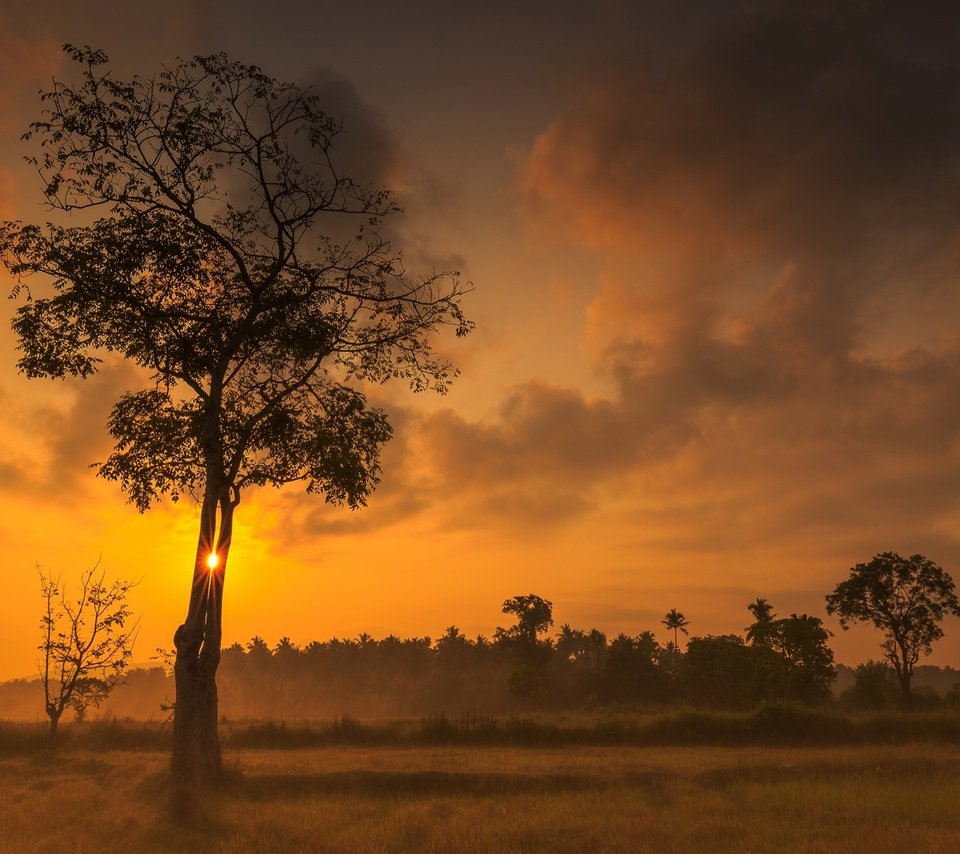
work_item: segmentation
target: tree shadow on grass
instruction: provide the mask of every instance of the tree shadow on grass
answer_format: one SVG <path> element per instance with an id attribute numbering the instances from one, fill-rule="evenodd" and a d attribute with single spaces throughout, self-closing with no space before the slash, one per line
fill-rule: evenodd
<path id="1" fill-rule="evenodd" d="M 927 760 L 889 759 L 880 764 L 873 761 L 842 761 L 835 763 L 776 763 L 742 767 L 709 769 L 678 775 L 662 769 L 641 769 L 618 775 L 610 774 L 471 772 L 423 770 L 407 771 L 383 771 L 361 770 L 306 773 L 245 774 L 238 767 L 228 773 L 222 792 L 228 797 L 258 802 L 280 801 L 313 796 L 356 796 L 387 799 L 450 796 L 574 793 L 627 788 L 643 790 L 655 800 L 669 799 L 672 785 L 682 778 L 690 785 L 710 789 L 725 789 L 735 784 L 775 784 L 800 779 L 855 779 L 922 776 L 927 777 L 936 772 L 946 774 L 956 771 L 956 760 L 946 760 L 937 768 Z"/>
<path id="2" fill-rule="evenodd" d="M 558 793 L 602 790 L 625 781 L 610 777 L 570 774 L 471 773 L 463 772 L 429 771 L 396 772 L 386 771 L 346 771 L 339 772 L 296 774 L 267 774 L 252 776 L 238 776 L 229 781 L 228 790 L 240 796 L 259 801 L 281 800 L 299 796 L 322 795 L 360 795 L 385 798 L 448 795 L 471 795 L 527 793 Z M 631 775 L 630 785 L 655 787 L 663 783 L 663 774 L 656 772 L 647 774 Z"/>

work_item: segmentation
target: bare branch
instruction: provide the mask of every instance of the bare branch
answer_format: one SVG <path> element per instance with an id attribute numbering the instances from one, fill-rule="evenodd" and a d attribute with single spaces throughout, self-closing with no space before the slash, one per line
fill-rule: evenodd
<path id="1" fill-rule="evenodd" d="M 39 665 L 45 698 L 45 711 L 49 718 L 51 739 L 55 738 L 59 720 L 67 708 L 72 708 L 76 717 L 82 720 L 90 708 L 96 707 L 122 679 L 133 650 L 140 620 L 131 627 L 126 626 L 132 614 L 126 601 L 127 593 L 135 584 L 123 581 L 106 582 L 104 571 L 97 572 L 99 561 L 80 575 L 80 595 L 74 602 L 69 599 L 59 577 L 55 579 L 37 567 L 45 607 L 41 622 L 42 641 L 38 648 L 42 654 Z"/>

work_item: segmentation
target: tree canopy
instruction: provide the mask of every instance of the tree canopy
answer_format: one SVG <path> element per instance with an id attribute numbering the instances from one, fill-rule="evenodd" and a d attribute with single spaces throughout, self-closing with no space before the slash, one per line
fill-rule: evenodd
<path id="1" fill-rule="evenodd" d="M 148 387 L 120 398 L 109 422 L 117 446 L 98 473 L 117 482 L 141 510 L 162 494 L 200 496 L 213 475 L 236 502 L 244 486 L 297 482 L 337 503 L 361 506 L 378 481 L 380 445 L 391 436 L 388 421 L 350 382 L 405 378 L 415 389 L 444 388 L 455 371 L 432 353 L 426 333 L 449 323 L 462 335 L 471 328 L 458 306 L 463 289 L 454 273 L 408 278 L 402 258 L 379 233 L 383 218 L 398 211 L 388 191 L 361 185 L 338 171 L 332 152 L 340 128 L 309 93 L 219 55 L 185 61 L 151 78 L 115 81 L 101 52 L 71 48 L 70 55 L 86 67 L 80 87 L 59 82 L 43 96 L 46 111 L 25 137 L 39 141 L 40 153 L 31 158 L 44 180 L 44 195 L 53 209 L 104 212 L 93 224 L 39 226 L 5 222 L 0 239 L 4 260 L 28 290 L 14 322 L 21 352 L 19 367 L 30 377 L 86 376 L 98 369 L 104 351 L 120 353 L 148 371 Z M 351 220 L 351 239 L 338 241 L 323 231 L 334 215 Z M 36 273 L 48 274 L 54 293 L 41 294 L 26 279 Z"/>
<path id="2" fill-rule="evenodd" d="M 502 613 L 516 616 L 518 623 L 508 629 L 498 628 L 497 635 L 531 646 L 536 646 L 538 635 L 546 631 L 553 623 L 553 603 L 535 594 L 518 595 L 504 601 L 502 608 Z"/>
<path id="3" fill-rule="evenodd" d="M 830 632 L 824 628 L 821 619 L 806 614 L 794 615 L 772 621 L 761 646 L 766 645 L 780 655 L 783 663 L 784 685 L 784 699 L 800 699 L 806 701 L 815 701 L 829 696 L 831 684 L 837 675 L 833 664 L 834 656 L 828 645 Z"/>

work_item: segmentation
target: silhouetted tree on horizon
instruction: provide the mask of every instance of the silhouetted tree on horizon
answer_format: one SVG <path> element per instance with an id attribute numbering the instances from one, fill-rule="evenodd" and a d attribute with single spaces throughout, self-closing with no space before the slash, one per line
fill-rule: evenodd
<path id="1" fill-rule="evenodd" d="M 496 638 L 503 640 L 515 641 L 524 646 L 535 647 L 538 642 L 538 636 L 543 633 L 553 624 L 552 603 L 534 594 L 515 596 L 504 601 L 501 613 L 513 615 L 518 619 L 516 625 L 506 629 L 497 627 Z"/>
<path id="2" fill-rule="evenodd" d="M 725 709 L 744 709 L 751 708 L 766 698 L 770 676 L 779 664 L 779 659 L 773 652 L 762 647 L 750 647 L 745 645 L 741 637 L 737 635 L 694 637 L 688 643 L 686 652 L 677 668 L 677 680 L 681 697 L 694 705 Z"/>
<path id="3" fill-rule="evenodd" d="M 938 565 L 918 553 L 907 559 L 894 552 L 878 553 L 869 563 L 856 564 L 845 581 L 840 582 L 826 598 L 828 614 L 839 616 L 841 626 L 845 631 L 852 622 L 869 622 L 884 633 L 883 649 L 887 661 L 893 666 L 898 678 L 904 707 L 912 708 L 911 679 L 919 656 L 932 653 L 932 644 L 944 635 L 939 624 L 947 613 L 960 616 L 960 605 L 951 576 Z"/>
<path id="4" fill-rule="evenodd" d="M 681 612 L 674 608 L 669 611 L 661 622 L 668 630 L 673 630 L 674 634 L 674 648 L 679 653 L 678 631 L 683 633 L 684 635 L 688 635 L 687 627 L 689 623 Z"/>
<path id="5" fill-rule="evenodd" d="M 614 701 L 633 701 L 662 702 L 666 697 L 670 673 L 669 668 L 659 667 L 661 649 L 651 632 L 645 631 L 634 637 L 621 632 L 609 642 L 606 650 L 602 686 L 604 697 Z"/>
<path id="6" fill-rule="evenodd" d="M 827 643 L 831 633 L 823 627 L 822 619 L 805 614 L 792 614 L 788 617 L 770 621 L 763 646 L 767 646 L 780 655 L 784 665 L 784 686 L 782 699 L 816 702 L 829 696 L 829 687 L 837 675 L 833 664 L 834 656 Z"/>
<path id="7" fill-rule="evenodd" d="M 568 623 L 564 623 L 555 637 L 555 647 L 557 654 L 562 660 L 571 662 L 579 660 L 589 653 L 589 643 L 586 633 L 581 630 L 572 628 Z"/>
<path id="8" fill-rule="evenodd" d="M 750 643 L 762 645 L 768 643 L 770 631 L 776 615 L 773 612 L 773 606 L 764 598 L 758 596 L 755 602 L 748 604 L 747 608 L 755 618 L 753 624 L 746 629 L 746 638 Z"/>
<path id="9" fill-rule="evenodd" d="M 542 671 L 549 661 L 553 648 L 549 639 L 539 640 L 539 635 L 546 632 L 553 623 L 551 602 L 533 593 L 511 597 L 503 602 L 502 613 L 515 616 L 518 622 L 509 628 L 497 627 L 493 640 L 497 647 L 506 651 L 515 659 L 517 666 L 510 675 L 510 690 L 516 697 L 528 699 L 536 697 L 540 692 L 542 680 Z"/>
<path id="10" fill-rule="evenodd" d="M 50 208 L 101 214 L 92 224 L 40 226 L 6 222 L 0 229 L 0 255 L 28 298 L 15 315 L 21 370 L 30 377 L 90 376 L 107 352 L 117 353 L 149 374 L 148 388 L 121 396 L 108 422 L 115 447 L 98 474 L 119 484 L 141 512 L 163 496 L 192 495 L 200 506 L 199 532 L 185 619 L 174 635 L 176 696 L 171 767 L 176 803 L 187 813 L 194 807 L 194 790 L 221 777 L 216 676 L 221 654 L 222 594 L 236 511 L 246 488 L 299 482 L 331 503 L 360 508 L 379 482 L 381 446 L 392 436 L 386 414 L 370 405 L 357 385 L 404 378 L 414 388 L 444 391 L 455 371 L 432 351 L 432 333 L 449 324 L 462 336 L 472 327 L 460 310 L 461 285 L 456 274 L 438 273 L 412 278 L 381 232 L 382 220 L 398 211 L 388 191 L 358 183 L 338 169 L 333 145 L 341 127 L 308 92 L 218 54 L 177 62 L 153 77 L 115 80 L 103 51 L 65 46 L 66 53 L 83 68 L 80 85 L 57 81 L 41 96 L 45 111 L 26 136 L 40 145 L 31 161 L 44 180 L 44 195 Z M 44 276 L 50 291 L 26 282 L 35 273 Z"/>
<path id="11" fill-rule="evenodd" d="M 606 634 L 596 628 L 592 628 L 587 637 L 592 654 L 594 667 L 599 668 L 601 664 L 602 659 L 607 647 L 607 638 Z"/>
<path id="12" fill-rule="evenodd" d="M 748 709 L 769 700 L 816 704 L 829 699 L 836 676 L 828 633 L 819 617 L 792 614 L 770 621 L 766 644 L 746 644 L 740 635 L 692 637 L 685 654 L 679 656 L 671 641 L 662 647 L 651 630 L 632 636 L 621 632 L 610 641 L 596 628 L 587 633 L 564 622 L 552 641 L 539 630 L 531 658 L 503 628 L 496 644 L 479 635 L 469 640 L 456 625 L 449 625 L 433 643 L 429 637 L 403 638 L 392 634 L 378 639 L 368 633 L 300 645 L 284 635 L 271 646 L 260 635 L 222 650 L 223 712 L 231 716 L 301 720 L 338 718 L 344 715 L 369 716 L 451 715 L 457 719 L 534 709 L 551 710 L 594 707 L 598 703 L 658 710 L 683 702 L 718 709 Z M 843 668 L 855 684 L 840 700 L 852 707 L 881 708 L 900 692 L 892 665 L 870 662 L 855 669 Z M 960 703 L 960 672 L 923 666 L 924 708 Z M 143 674 L 143 683 L 163 691 L 162 671 Z M 533 604 L 542 598 L 514 597 Z M 17 695 L 18 685 L 10 685 L 10 695 Z"/>

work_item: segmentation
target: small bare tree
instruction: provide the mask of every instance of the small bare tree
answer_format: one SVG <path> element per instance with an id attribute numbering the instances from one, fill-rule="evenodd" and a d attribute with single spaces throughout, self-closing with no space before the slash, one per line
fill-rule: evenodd
<path id="1" fill-rule="evenodd" d="M 50 721 L 50 740 L 55 741 L 59 721 L 65 710 L 70 707 L 78 720 L 83 720 L 89 710 L 98 706 L 121 680 L 132 653 L 139 621 L 127 628 L 132 613 L 126 601 L 127 592 L 135 584 L 120 580 L 107 583 L 104 571 L 98 571 L 99 563 L 82 574 L 80 596 L 74 600 L 69 599 L 60 578 L 46 574 L 38 567 L 45 610 L 41 619 L 42 641 L 38 648 L 41 653 L 39 668 L 45 695 L 45 709 Z"/>

